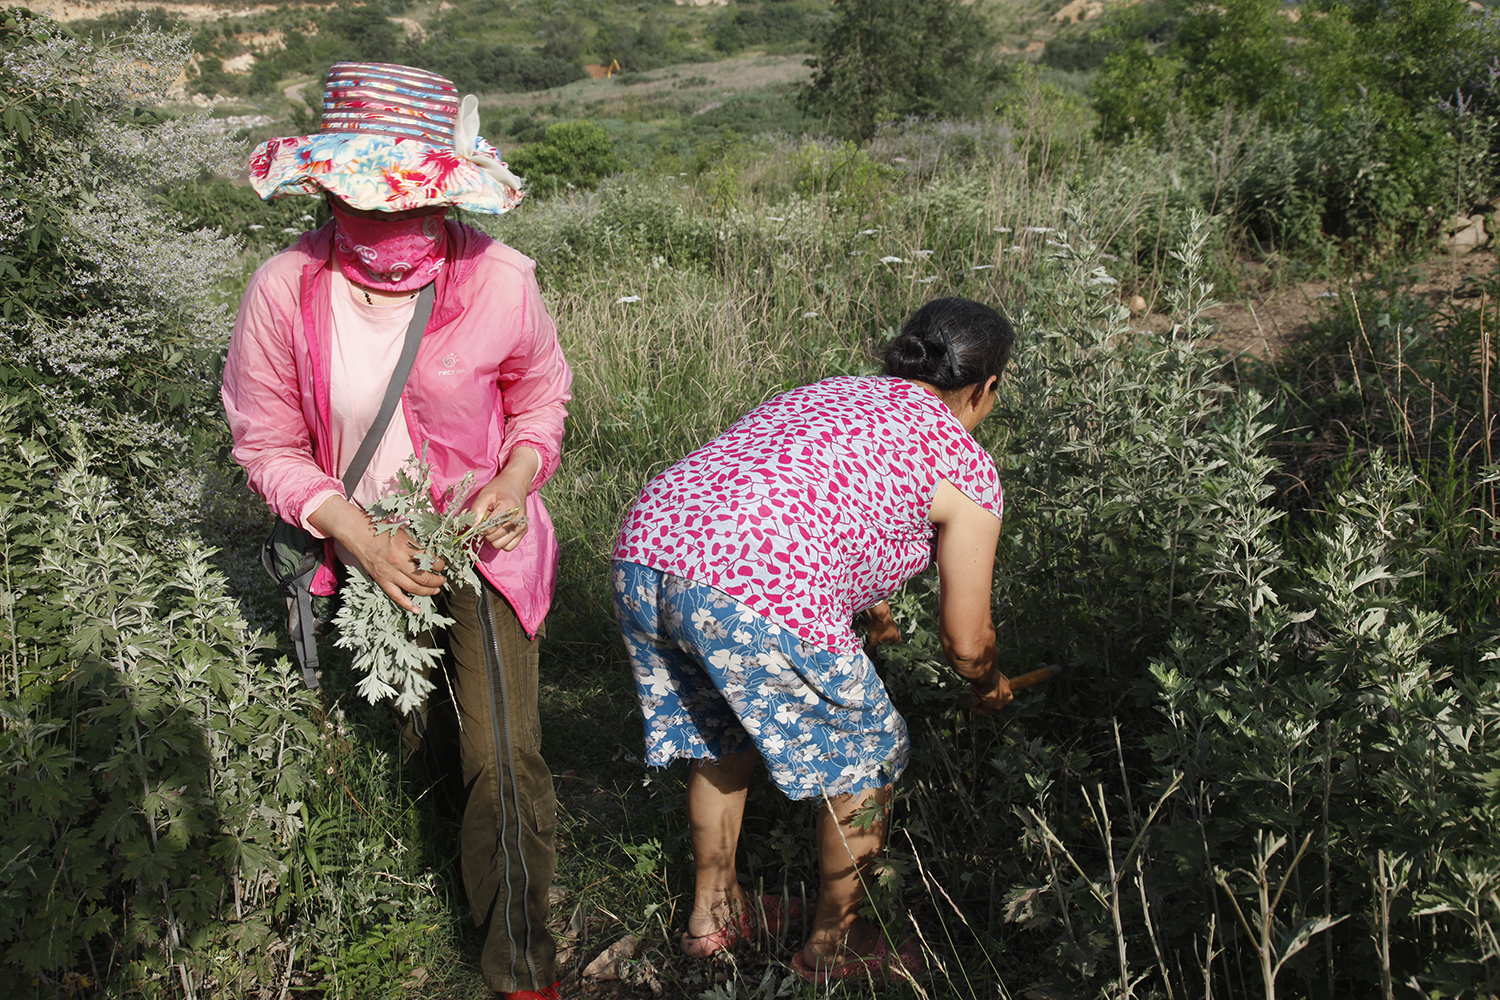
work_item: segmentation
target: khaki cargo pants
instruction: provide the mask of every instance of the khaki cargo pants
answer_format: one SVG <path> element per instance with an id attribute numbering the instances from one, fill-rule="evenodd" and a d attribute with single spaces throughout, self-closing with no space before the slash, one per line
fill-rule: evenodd
<path id="1" fill-rule="evenodd" d="M 416 751 L 424 740 L 442 742 L 456 714 L 456 734 L 466 799 L 461 826 L 461 868 L 468 900 L 476 925 L 489 924 L 481 956 L 481 970 L 491 991 L 543 990 L 555 981 L 555 944 L 548 926 L 550 888 L 555 868 L 556 798 L 550 770 L 540 754 L 537 641 L 528 639 L 509 604 L 487 583 L 478 592 L 466 587 L 439 595 L 439 609 L 455 621 L 438 640 L 446 647 L 453 714 L 436 705 L 425 706 L 410 718 L 403 736 L 409 751 Z"/>

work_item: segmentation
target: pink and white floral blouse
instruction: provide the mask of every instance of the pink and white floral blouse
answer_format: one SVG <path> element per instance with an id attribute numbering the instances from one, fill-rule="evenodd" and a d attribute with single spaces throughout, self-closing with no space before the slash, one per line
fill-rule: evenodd
<path id="1" fill-rule="evenodd" d="M 650 481 L 627 516 L 612 558 L 644 565 L 723 591 L 812 644 L 840 654 L 858 653 L 861 644 L 852 629 L 852 616 L 888 597 L 929 564 L 934 527 L 927 518 L 938 481 L 945 479 L 998 518 L 1004 506 L 995 463 L 936 396 L 905 379 L 878 377 L 838 377 L 796 389 L 758 406 L 717 438 Z"/>

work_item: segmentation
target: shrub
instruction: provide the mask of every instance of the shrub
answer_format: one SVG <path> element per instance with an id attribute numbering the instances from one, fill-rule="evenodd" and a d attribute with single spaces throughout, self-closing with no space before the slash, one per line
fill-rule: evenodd
<path id="1" fill-rule="evenodd" d="M 1491 16 L 1475 16 L 1449 0 L 1407 0 L 1393 5 L 1336 0 L 1309 17 L 1295 17 L 1273 0 L 1236 0 L 1230 4 L 1190 7 L 1155 50 L 1139 37 L 1106 59 L 1092 89 L 1099 138 L 1114 142 L 1138 136 L 1154 144 L 1169 143 L 1179 121 L 1254 115 L 1266 130 L 1235 179 L 1244 230 L 1263 246 L 1331 255 L 1337 251 L 1319 248 L 1324 240 L 1357 241 L 1377 251 L 1418 247 L 1433 214 L 1447 215 L 1488 194 L 1500 144 L 1490 115 L 1500 49 Z"/>
<path id="2" fill-rule="evenodd" d="M 1482 197 L 1484 179 L 1491 176 L 1487 122 L 1462 148 L 1455 140 L 1454 125 L 1463 126 L 1474 119 L 1449 120 L 1429 109 L 1413 112 L 1388 95 L 1372 95 L 1370 101 L 1341 106 L 1319 119 L 1299 122 L 1286 131 L 1267 132 L 1248 152 L 1234 191 L 1242 226 L 1265 246 L 1310 247 L 1320 235 L 1342 240 L 1368 240 L 1373 244 L 1361 253 L 1414 246 L 1426 234 L 1436 208 L 1446 216 Z"/>
<path id="3" fill-rule="evenodd" d="M 287 857 L 296 845 L 318 732 L 309 715 L 318 704 L 285 662 L 264 660 L 265 641 L 247 630 L 202 547 L 187 541 L 178 557 L 159 559 L 121 528 L 126 514 L 110 481 L 90 471 L 93 459 L 77 432 L 69 442 L 40 442 L 17 433 L 18 408 L 9 399 L 1 406 L 0 541 L 4 565 L 36 568 L 5 579 L 10 605 L 1 629 L 8 674 L 0 710 L 0 854 L 6 861 L 6 891 L 0 894 L 0 985 L 8 996 L 36 996 L 38 982 L 58 990 L 66 976 L 88 975 L 98 986 L 175 982 L 189 992 L 205 983 L 208 952 L 237 956 L 218 976 L 246 967 L 256 979 L 274 976 L 263 949 L 274 937 L 275 918 L 287 905 Z M 60 470 L 46 457 L 49 451 L 65 459 Z"/>
<path id="4" fill-rule="evenodd" d="M 875 206 L 885 193 L 893 169 L 874 161 L 869 154 L 851 142 L 825 144 L 809 142 L 803 144 L 794 155 L 795 190 L 801 195 L 832 197 L 842 206 L 866 212 Z"/>
<path id="5" fill-rule="evenodd" d="M 280 249 L 294 241 L 300 233 L 326 222 L 328 217 L 326 206 L 321 199 L 294 197 L 265 202 L 250 188 L 221 177 L 201 176 L 189 182 L 177 184 L 157 194 L 160 203 L 178 216 L 180 228 L 188 231 L 214 229 L 226 237 L 232 237 L 248 245 Z"/>
<path id="6" fill-rule="evenodd" d="M 349 47 L 351 54 L 360 59 L 387 62 L 397 62 L 403 39 L 401 28 L 390 20 L 382 7 L 371 4 L 343 6 L 332 9 L 322 17 L 322 27 L 328 32 L 343 39 Z"/>
<path id="7" fill-rule="evenodd" d="M 520 51 L 507 45 L 488 45 L 471 41 L 433 39 L 413 51 L 407 58 L 414 64 L 449 77 L 461 90 L 518 92 L 545 89 L 564 85 L 587 76 L 577 59 L 564 59 L 551 55 Z"/>
<path id="8" fill-rule="evenodd" d="M 1044 65 L 1067 72 L 1080 72 L 1096 69 L 1109 57 L 1120 50 L 1121 44 L 1117 39 L 1100 32 L 1060 35 L 1048 41 L 1040 59 Z"/>
<path id="9" fill-rule="evenodd" d="M 621 164 L 607 133 L 596 123 L 585 121 L 555 123 L 547 126 L 544 141 L 523 146 L 509 154 L 509 166 L 527 180 L 531 189 L 546 193 L 555 193 L 561 187 L 592 187 L 620 168 Z"/>
<path id="10" fill-rule="evenodd" d="M 764 4 L 757 8 L 736 7 L 724 13 L 715 21 L 710 30 L 715 48 L 726 53 L 734 53 L 748 47 L 768 47 L 782 46 L 807 40 L 812 27 L 812 22 L 807 12 L 789 4 Z"/>
<path id="11" fill-rule="evenodd" d="M 143 28 L 102 46 L 74 39 L 50 21 L 13 8 L 0 13 L 0 92 L 10 95 L 0 127 L 0 264 L 7 276 L 0 286 L 0 389 L 19 400 L 28 430 L 45 437 L 73 423 L 87 428 L 98 460 L 130 496 L 142 497 L 170 465 L 193 461 L 196 431 L 220 423 L 211 383 L 230 324 L 215 287 L 234 260 L 237 249 L 212 231 L 186 231 L 156 196 L 163 189 L 195 178 L 205 167 L 228 170 L 230 146 L 222 128 L 202 115 L 174 120 L 159 116 L 141 103 L 160 98 L 185 60 L 185 40 Z"/>

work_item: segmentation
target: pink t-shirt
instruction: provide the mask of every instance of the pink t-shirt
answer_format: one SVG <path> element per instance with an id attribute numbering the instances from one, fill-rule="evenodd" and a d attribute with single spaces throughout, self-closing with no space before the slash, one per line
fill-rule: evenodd
<path id="1" fill-rule="evenodd" d="M 401 354 L 416 304 L 414 298 L 389 304 L 370 305 L 337 268 L 330 273 L 331 328 L 329 373 L 331 418 L 330 441 L 340 475 L 345 472 L 376 417 Z M 398 473 L 416 453 L 399 404 L 364 472 L 354 486 L 349 499 L 363 507 L 396 490 Z M 304 521 L 327 497 L 339 495 L 328 490 L 315 496 L 305 509 Z M 354 561 L 340 545 L 337 550 L 341 560 Z M 308 523 L 303 525 L 321 537 Z"/>
<path id="2" fill-rule="evenodd" d="M 938 481 L 945 479 L 998 518 L 1003 510 L 1002 492 L 994 462 L 939 399 L 913 383 L 897 378 L 840 377 L 795 389 L 756 408 L 711 442 L 650 481 L 628 514 L 613 553 L 615 559 L 641 564 L 722 590 L 811 643 L 839 654 L 857 653 L 861 644 L 851 628 L 853 615 L 885 599 L 929 564 L 934 527 L 927 519 Z"/>

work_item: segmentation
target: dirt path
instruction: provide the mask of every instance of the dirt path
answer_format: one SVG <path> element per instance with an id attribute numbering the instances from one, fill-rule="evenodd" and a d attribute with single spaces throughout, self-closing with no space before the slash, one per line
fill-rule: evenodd
<path id="1" fill-rule="evenodd" d="M 1312 323 L 1338 304 L 1340 296 L 1349 294 L 1352 284 L 1322 280 L 1277 284 L 1263 265 L 1251 265 L 1242 276 L 1242 286 L 1236 296 L 1222 296 L 1224 304 L 1209 314 L 1219 325 L 1218 340 L 1230 352 L 1274 360 L 1287 345 L 1306 335 Z M 1496 274 L 1500 264 L 1493 247 L 1461 257 L 1439 257 L 1412 266 L 1409 270 L 1415 279 L 1410 286 L 1411 295 L 1425 298 L 1434 305 L 1468 309 L 1478 304 L 1478 296 L 1466 295 L 1466 283 Z M 1171 318 L 1155 311 L 1136 319 L 1137 324 L 1157 331 L 1171 328 Z M 1156 302 L 1154 308 L 1165 308 L 1164 302 Z"/>

